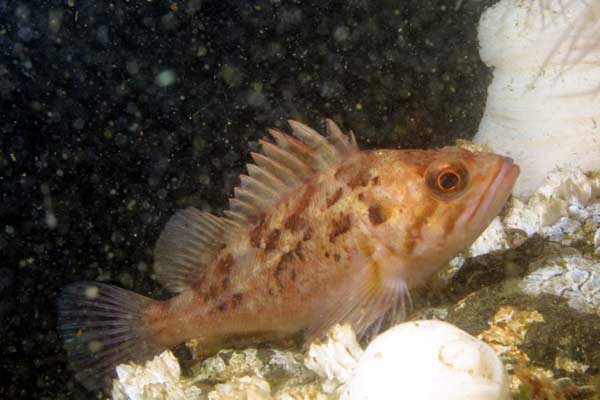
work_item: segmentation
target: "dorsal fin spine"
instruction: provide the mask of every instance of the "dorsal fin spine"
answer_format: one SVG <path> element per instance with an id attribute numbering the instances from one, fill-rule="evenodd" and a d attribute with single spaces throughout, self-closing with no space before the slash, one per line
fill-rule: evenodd
<path id="1" fill-rule="evenodd" d="M 292 186 L 302 181 L 293 171 L 281 163 L 263 155 L 258 153 L 250 153 L 253 159 L 261 168 L 272 171 L 276 176 L 289 186 Z"/>
<path id="2" fill-rule="evenodd" d="M 230 209 L 232 211 L 237 212 L 243 215 L 255 215 L 258 211 L 257 207 L 253 206 L 253 205 L 239 199 L 235 198 L 231 198 L 229 201 Z"/>
<path id="3" fill-rule="evenodd" d="M 288 120 L 288 122 L 292 128 L 295 136 L 303 142 L 308 144 L 308 146 L 312 149 L 313 153 L 319 155 L 325 166 L 330 165 L 337 159 L 338 155 L 337 150 L 321 135 L 310 127 L 293 120 Z"/>
<path id="4" fill-rule="evenodd" d="M 354 148 L 357 148 L 357 143 L 355 135 L 353 131 L 351 130 L 349 130 L 348 134 L 350 138 L 350 142 Z"/>
<path id="5" fill-rule="evenodd" d="M 327 118 L 325 120 L 327 132 L 328 135 L 333 144 L 341 154 L 346 154 L 352 151 L 355 147 L 351 144 L 338 126 L 332 120 Z"/>
<path id="6" fill-rule="evenodd" d="M 268 186 L 273 188 L 279 192 L 287 189 L 285 182 L 275 175 L 264 169 L 254 164 L 248 164 L 247 167 L 249 175 L 254 178 L 264 183 Z"/>
<path id="7" fill-rule="evenodd" d="M 261 207 L 265 205 L 265 199 L 258 196 L 253 192 L 249 190 L 238 187 L 234 189 L 234 193 L 235 197 L 256 207 Z"/>
<path id="8" fill-rule="evenodd" d="M 271 158 L 281 163 L 286 166 L 291 170 L 298 171 L 297 175 L 302 176 L 307 176 L 313 173 L 315 171 L 304 162 L 299 159 L 291 153 L 286 150 L 271 143 L 262 140 L 258 142 L 262 145 L 262 146 L 265 153 L 267 157 Z"/>
<path id="9" fill-rule="evenodd" d="M 310 147 L 306 144 L 291 136 L 274 129 L 270 129 L 269 132 L 273 137 L 280 148 L 292 154 L 302 163 L 310 167 L 315 166 L 317 170 L 321 169 L 325 166 L 322 158 L 319 153 L 312 151 Z"/>
<path id="10" fill-rule="evenodd" d="M 243 215 L 238 212 L 237 212 L 230 210 L 225 210 L 224 213 L 226 217 L 236 223 L 237 223 L 238 227 L 242 227 L 248 222 L 244 215 Z"/>
<path id="11" fill-rule="evenodd" d="M 278 194 L 272 189 L 263 183 L 254 178 L 247 175 L 241 175 L 240 178 L 241 183 L 240 187 L 244 189 L 253 191 L 259 196 L 265 198 L 277 198 Z"/>

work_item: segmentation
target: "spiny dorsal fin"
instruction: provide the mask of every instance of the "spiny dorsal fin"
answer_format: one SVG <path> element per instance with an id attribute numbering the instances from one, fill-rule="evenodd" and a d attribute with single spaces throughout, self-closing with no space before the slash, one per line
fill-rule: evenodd
<path id="1" fill-rule="evenodd" d="M 155 259 L 154 269 L 157 280 L 172 292 L 180 292 L 184 290 L 190 280 L 196 278 L 201 271 L 213 260 L 218 252 L 225 244 L 227 230 L 235 229 L 231 222 L 208 213 L 200 211 L 192 207 L 176 212 L 167 223 L 157 242 L 154 255 Z"/>
<path id="2" fill-rule="evenodd" d="M 354 136 L 351 132 L 347 135 L 343 134 L 339 127 L 331 120 L 327 118 L 326 123 L 328 138 L 324 137 L 314 130 L 299 122 L 292 120 L 288 121 L 292 129 L 293 137 L 274 129 L 268 130 L 276 143 L 272 143 L 264 140 L 259 141 L 262 148 L 262 153 L 250 153 L 255 163 L 247 165 L 248 175 L 242 175 L 240 186 L 235 189 L 234 196 L 229 203 L 230 209 L 225 212 L 226 218 L 237 223 L 252 223 L 263 213 L 275 204 L 281 197 L 300 185 L 316 172 L 327 169 L 352 153 L 358 150 Z"/>

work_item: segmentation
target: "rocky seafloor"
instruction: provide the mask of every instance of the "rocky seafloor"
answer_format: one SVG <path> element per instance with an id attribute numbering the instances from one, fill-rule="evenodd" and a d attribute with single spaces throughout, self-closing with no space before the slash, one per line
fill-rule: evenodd
<path id="1" fill-rule="evenodd" d="M 508 373 L 511 396 L 516 399 L 600 399 L 600 173 L 585 174 L 578 169 L 552 171 L 544 185 L 526 202 L 512 198 L 503 211 L 468 251 L 455 258 L 440 275 L 442 284 L 420 297 L 416 296 L 411 320 L 434 319 L 449 322 L 491 346 L 503 362 Z M 358 343 L 350 327 L 336 325 L 322 342 L 315 343 L 305 352 L 293 348 L 257 347 L 242 349 L 224 349 L 209 358 L 194 360 L 183 374 L 177 359 L 168 350 L 143 366 L 131 364 L 118 366 L 112 393 L 113 399 L 323 399 L 349 398 L 345 390 L 361 360 L 365 343 Z M 398 375 L 394 383 L 399 399 L 402 395 L 403 377 Z M 398 363 L 411 362 L 399 359 Z"/>

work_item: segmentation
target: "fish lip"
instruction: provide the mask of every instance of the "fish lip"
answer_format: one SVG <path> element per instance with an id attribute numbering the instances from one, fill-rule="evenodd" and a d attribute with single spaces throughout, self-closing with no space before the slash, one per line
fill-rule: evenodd
<path id="1" fill-rule="evenodd" d="M 494 214 L 494 218 L 500 211 L 510 195 L 513 187 L 520 173 L 520 169 L 518 165 L 515 164 L 513 159 L 509 157 L 503 157 L 501 160 L 501 165 L 496 176 L 486 190 L 486 192 L 492 191 L 494 194 L 486 198 L 478 207 L 474 209 L 468 220 L 470 222 L 474 220 L 478 217 L 482 217 L 486 215 L 490 209 L 498 209 Z"/>

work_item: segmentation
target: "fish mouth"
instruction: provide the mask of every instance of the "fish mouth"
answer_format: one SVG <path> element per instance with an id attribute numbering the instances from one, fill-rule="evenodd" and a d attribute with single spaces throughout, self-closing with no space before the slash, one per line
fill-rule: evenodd
<path id="1" fill-rule="evenodd" d="M 501 165 L 495 177 L 485 191 L 490 195 L 482 195 L 482 200 L 468 219 L 470 221 L 477 221 L 485 219 L 491 220 L 498 215 L 511 193 L 513 187 L 519 175 L 520 171 L 519 166 L 514 163 L 513 159 L 507 157 L 503 157 L 500 161 Z"/>

